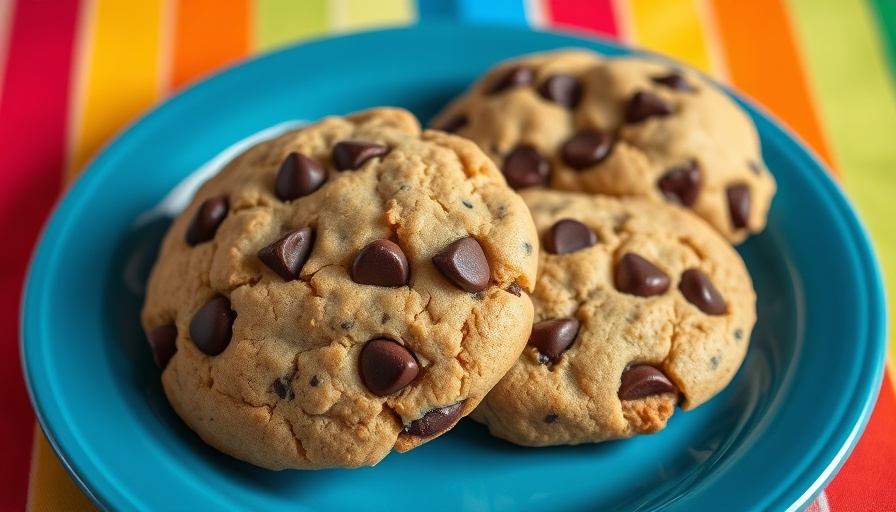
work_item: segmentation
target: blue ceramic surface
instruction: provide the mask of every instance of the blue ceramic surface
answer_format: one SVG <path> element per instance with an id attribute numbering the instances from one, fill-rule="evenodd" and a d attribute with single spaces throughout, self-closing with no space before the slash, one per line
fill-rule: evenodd
<path id="1" fill-rule="evenodd" d="M 766 231 L 739 247 L 756 284 L 759 316 L 748 357 L 731 385 L 707 404 L 691 412 L 677 411 L 664 431 L 652 436 L 588 446 L 525 449 L 489 437 L 485 428 L 466 419 L 446 436 L 405 454 L 391 454 L 376 467 L 353 470 L 269 472 L 232 459 L 208 447 L 178 419 L 167 403 L 139 323 L 143 284 L 168 222 L 161 220 L 135 228 L 135 219 L 158 203 L 182 179 L 232 143 L 287 119 L 315 119 L 385 104 L 406 107 L 425 120 L 489 66 L 511 56 L 560 47 L 585 46 L 610 55 L 628 52 L 608 43 L 516 29 L 429 25 L 324 40 L 289 49 L 245 63 L 186 90 L 140 120 L 105 149 L 60 203 L 44 233 L 29 274 L 23 309 L 23 363 L 38 418 L 50 441 L 80 485 L 102 508 L 126 510 L 343 510 L 360 503 L 366 509 L 394 510 L 395 503 L 422 503 L 427 509 L 504 511 L 561 509 L 624 510 L 781 510 L 803 506 L 832 477 L 854 445 L 869 416 L 881 381 L 885 354 L 886 313 L 878 267 L 864 231 L 850 205 L 816 159 L 775 121 L 746 104 L 761 133 L 764 156 L 779 185 Z"/>

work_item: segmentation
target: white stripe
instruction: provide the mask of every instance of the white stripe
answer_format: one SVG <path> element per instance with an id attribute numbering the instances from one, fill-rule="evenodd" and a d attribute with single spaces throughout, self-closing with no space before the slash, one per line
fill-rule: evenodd
<path id="1" fill-rule="evenodd" d="M 709 62 L 714 78 L 721 82 L 730 82 L 730 77 L 723 51 L 722 40 L 719 32 L 715 14 L 711 4 L 708 0 L 695 0 L 695 8 L 700 24 L 704 31 Z"/>
<path id="2" fill-rule="evenodd" d="M 533 28 L 544 29 L 547 25 L 547 7 L 543 4 L 548 0 L 524 0 L 524 8 L 528 24 Z"/>
<path id="3" fill-rule="evenodd" d="M 163 0 L 161 7 L 159 44 L 157 60 L 156 85 L 157 98 L 162 99 L 166 98 L 170 91 L 173 72 L 174 54 L 174 49 L 178 9 L 174 0 Z"/>
<path id="4" fill-rule="evenodd" d="M 346 31 L 347 25 L 347 18 L 346 7 L 344 0 L 328 0 L 327 4 L 328 8 L 328 18 L 330 30 L 337 33 Z"/>
<path id="5" fill-rule="evenodd" d="M 84 0 L 80 4 L 74 42 L 72 69 L 72 75 L 69 88 L 67 121 L 65 171 L 62 177 L 64 185 L 68 185 L 67 181 L 76 174 L 79 169 L 74 169 L 76 150 L 80 137 L 80 127 L 85 114 L 86 106 L 86 97 L 91 61 L 91 53 L 97 21 L 98 0 Z"/>
<path id="6" fill-rule="evenodd" d="M 0 109 L 2 109 L 2 97 L 4 81 L 6 74 L 6 67 L 12 34 L 12 24 L 14 13 L 14 8 L 15 2 L 9 1 L 0 1 Z"/>
<path id="7" fill-rule="evenodd" d="M 826 494 L 823 490 L 816 498 L 815 502 L 818 508 L 818 512 L 830 512 L 830 508 L 826 496 Z"/>
<path id="8" fill-rule="evenodd" d="M 628 0 L 612 0 L 613 11 L 615 14 L 619 41 L 631 46 L 636 46 L 636 36 L 637 36 L 633 19 L 633 12 Z"/>

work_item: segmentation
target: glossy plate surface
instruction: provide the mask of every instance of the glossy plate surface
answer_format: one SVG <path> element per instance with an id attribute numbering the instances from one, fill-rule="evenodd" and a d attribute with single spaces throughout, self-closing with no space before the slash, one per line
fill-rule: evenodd
<path id="1" fill-rule="evenodd" d="M 143 284 L 168 221 L 136 222 L 184 178 L 233 143 L 286 120 L 311 119 L 383 105 L 408 107 L 425 121 L 490 65 L 509 57 L 552 48 L 583 46 L 614 56 L 628 51 L 604 42 L 523 30 L 434 25 L 329 39 L 291 48 L 241 65 L 186 90 L 143 118 L 105 149 L 57 207 L 32 262 L 23 309 L 23 363 L 41 426 L 73 475 L 102 508 L 126 510 L 212 509 L 291 510 L 345 509 L 362 502 L 366 509 L 394 509 L 395 501 L 437 510 L 718 510 L 722 509 L 781 510 L 803 506 L 829 480 L 853 447 L 871 411 L 882 377 L 885 349 L 886 313 L 878 268 L 866 235 L 849 204 L 818 162 L 772 119 L 745 104 L 760 130 L 765 160 L 780 184 L 766 231 L 739 247 L 757 288 L 759 319 L 746 361 L 730 387 L 710 402 L 692 412 L 676 411 L 667 429 L 654 436 L 587 446 L 527 450 L 489 437 L 485 428 L 466 420 L 446 436 L 405 454 L 392 454 L 376 467 L 353 470 L 267 472 L 216 453 L 184 426 L 168 405 L 139 323 Z"/>

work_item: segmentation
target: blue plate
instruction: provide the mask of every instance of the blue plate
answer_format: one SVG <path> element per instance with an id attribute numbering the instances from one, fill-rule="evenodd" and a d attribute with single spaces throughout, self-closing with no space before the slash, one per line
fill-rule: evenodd
<path id="1" fill-rule="evenodd" d="M 747 359 L 731 386 L 694 412 L 676 412 L 666 430 L 652 436 L 588 446 L 526 449 L 490 438 L 485 429 L 467 419 L 444 437 L 405 454 L 392 454 L 376 467 L 353 470 L 269 472 L 218 454 L 184 426 L 166 402 L 139 323 L 142 286 L 168 221 L 159 220 L 134 228 L 136 220 L 185 177 L 229 145 L 263 129 L 291 119 L 313 119 L 383 105 L 402 105 L 426 120 L 491 64 L 514 55 L 560 47 L 583 46 L 611 55 L 629 52 L 610 43 L 515 29 L 428 25 L 324 40 L 288 49 L 238 66 L 184 91 L 142 119 L 105 149 L 57 207 L 34 258 L 26 287 L 23 316 L 23 358 L 28 384 L 41 426 L 73 476 L 97 504 L 106 509 L 341 510 L 363 503 L 364 508 L 393 510 L 396 503 L 421 504 L 429 509 L 510 511 L 558 509 L 627 510 L 781 510 L 803 506 L 830 480 L 857 441 L 870 414 L 882 377 L 885 352 L 886 312 L 878 266 L 857 216 L 822 166 L 791 134 L 755 107 L 745 103 L 761 134 L 764 156 L 780 185 L 765 232 L 739 247 L 756 283 L 759 319 Z"/>

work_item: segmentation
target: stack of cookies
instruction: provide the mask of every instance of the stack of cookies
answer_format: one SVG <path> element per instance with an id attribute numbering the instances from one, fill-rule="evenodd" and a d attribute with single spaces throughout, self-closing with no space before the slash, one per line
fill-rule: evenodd
<path id="1" fill-rule="evenodd" d="M 539 446 L 594 442 L 659 431 L 677 407 L 690 410 L 711 398 L 730 382 L 745 356 L 755 318 L 755 296 L 747 269 L 731 245 L 762 229 L 776 184 L 762 164 L 757 134 L 748 117 L 712 85 L 692 73 L 637 59 L 604 59 L 591 52 L 567 51 L 526 57 L 497 65 L 433 121 L 434 130 L 423 131 L 411 113 L 387 107 L 325 120 L 251 147 L 206 183 L 168 231 L 149 281 L 142 321 L 170 403 L 183 420 L 209 444 L 237 458 L 271 469 L 373 466 L 393 449 L 404 452 L 443 434 L 466 415 L 486 424 L 493 435 L 522 445 Z"/>

